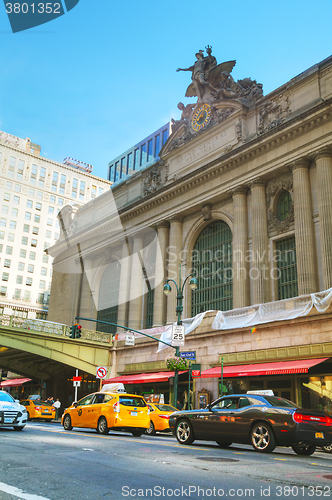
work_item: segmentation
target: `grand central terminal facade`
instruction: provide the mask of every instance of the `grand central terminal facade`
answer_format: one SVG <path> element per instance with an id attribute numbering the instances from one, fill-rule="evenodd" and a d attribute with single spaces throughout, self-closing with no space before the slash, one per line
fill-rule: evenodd
<path id="1" fill-rule="evenodd" d="M 275 394 L 292 399 L 301 405 L 329 409 L 332 404 L 332 291 L 332 57 L 320 62 L 264 97 L 262 84 L 248 78 L 235 81 L 231 74 L 235 61 L 218 64 L 209 47 L 197 53 L 195 63 L 184 71 L 191 72 L 192 80 L 186 92 L 189 104 L 178 103 L 182 118 L 173 121 L 172 132 L 159 153 L 159 161 L 130 175 L 107 192 L 76 210 L 68 204 L 60 212 L 61 237 L 48 252 L 55 258 L 48 319 L 72 325 L 76 317 L 92 318 L 100 322 L 79 321 L 86 328 L 109 331 L 108 322 L 145 332 L 156 338 L 168 338 L 169 326 L 176 322 L 177 293 L 174 285 L 167 297 L 162 291 L 168 277 L 178 283 L 193 272 L 199 285 L 194 292 L 186 284 L 183 291 L 183 319 L 186 326 L 185 346 L 180 350 L 196 352 L 196 362 L 201 364 L 201 376 L 194 381 L 195 407 L 198 393 L 206 392 L 214 400 L 219 394 L 271 388 Z M 123 328 L 114 328 L 116 335 L 107 380 L 126 380 L 128 390 L 135 392 L 162 392 L 167 400 L 172 392 L 172 381 L 164 360 L 174 355 L 174 348 L 159 349 L 154 339 L 136 334 L 135 345 L 125 345 Z M 188 374 L 180 375 L 179 395 L 186 391 Z"/>

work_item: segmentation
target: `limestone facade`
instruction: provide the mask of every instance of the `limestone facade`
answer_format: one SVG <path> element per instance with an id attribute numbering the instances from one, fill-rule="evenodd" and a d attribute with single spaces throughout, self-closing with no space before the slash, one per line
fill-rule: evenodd
<path id="1" fill-rule="evenodd" d="M 253 103 L 234 101 L 231 113 L 226 113 L 223 120 L 184 140 L 180 126 L 170 137 L 160 153 L 161 160 L 152 166 L 160 181 L 155 192 L 145 194 L 143 174 L 139 172 L 125 182 L 79 209 L 74 216 L 75 228 L 68 241 L 63 235 L 49 251 L 54 258 L 54 271 L 49 313 L 49 320 L 70 323 L 84 310 L 92 319 L 98 316 L 102 278 L 112 261 L 121 265 L 117 322 L 138 330 L 146 328 L 151 283 L 154 290 L 152 326 L 158 328 L 176 321 L 176 292 L 174 288 L 167 298 L 162 293 L 164 278 L 171 278 L 178 282 L 180 264 L 183 278 L 193 270 L 192 257 L 198 237 L 212 222 L 221 221 L 230 229 L 232 237 L 232 309 L 279 300 L 280 294 L 275 253 L 284 239 L 295 238 L 298 296 L 328 289 L 332 286 L 332 196 L 332 57 L 307 70 L 284 85 Z M 199 327 L 187 337 L 185 350 L 195 350 L 204 370 L 219 363 L 220 356 L 238 352 L 246 353 L 292 346 L 317 345 L 320 350 L 330 341 L 332 325 L 331 313 L 261 325 L 254 334 L 249 329 L 223 331 L 211 330 L 213 313 L 208 313 Z M 171 348 L 156 354 L 156 343 L 145 338 L 130 347 L 119 341 L 116 347 L 116 366 L 111 367 L 113 373 L 128 373 L 126 366 L 138 371 L 136 363 L 146 363 L 140 368 L 151 369 L 172 353 Z M 72 296 L 77 294 L 74 276 L 80 274 L 82 267 L 80 263 L 84 261 L 85 283 L 89 291 L 81 295 L 81 303 L 73 306 Z M 183 317 L 192 317 L 192 291 L 185 287 Z M 277 213 L 282 194 L 291 198 L 288 210 L 281 216 Z M 217 393 L 216 380 L 196 380 L 197 388 L 204 386 Z M 293 359 L 302 355 L 300 349 L 293 353 Z M 314 353 L 306 353 L 303 357 L 315 357 Z M 148 232 L 150 244 L 145 245 Z M 274 359 L 266 355 L 264 360 Z"/>

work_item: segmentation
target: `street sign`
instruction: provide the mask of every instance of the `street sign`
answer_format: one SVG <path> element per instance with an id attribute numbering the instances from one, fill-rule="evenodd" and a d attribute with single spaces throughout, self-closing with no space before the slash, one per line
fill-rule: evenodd
<path id="1" fill-rule="evenodd" d="M 73 380 L 73 387 L 80 387 L 81 383 L 81 381 L 77 380 Z"/>
<path id="2" fill-rule="evenodd" d="M 187 352 L 180 352 L 180 357 L 183 358 L 190 360 L 196 360 L 196 351 L 189 351 Z"/>
<path id="3" fill-rule="evenodd" d="M 135 344 L 135 335 L 130 333 L 127 333 L 126 336 L 125 341 L 125 345 L 129 345 L 134 346 Z"/>
<path id="4" fill-rule="evenodd" d="M 73 379 L 73 381 L 81 381 L 82 379 L 82 377 L 80 376 L 74 376 Z"/>
<path id="5" fill-rule="evenodd" d="M 107 368 L 102 366 L 98 366 L 96 372 L 96 378 L 103 379 L 105 379 L 107 374 Z"/>
<path id="6" fill-rule="evenodd" d="M 192 376 L 193 378 L 197 378 L 201 376 L 201 364 L 195 363 L 197 364 L 192 364 L 191 367 Z"/>
<path id="7" fill-rule="evenodd" d="M 171 345 L 174 346 L 184 346 L 185 340 L 185 327 L 182 325 L 173 325 L 172 328 L 172 336 Z"/>

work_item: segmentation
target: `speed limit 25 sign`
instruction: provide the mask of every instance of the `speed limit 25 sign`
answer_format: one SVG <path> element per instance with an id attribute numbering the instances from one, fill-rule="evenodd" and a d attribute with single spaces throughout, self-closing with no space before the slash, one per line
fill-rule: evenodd
<path id="1" fill-rule="evenodd" d="M 171 345 L 174 346 L 184 346 L 185 340 L 185 327 L 182 325 L 173 325 L 172 328 L 172 338 Z"/>

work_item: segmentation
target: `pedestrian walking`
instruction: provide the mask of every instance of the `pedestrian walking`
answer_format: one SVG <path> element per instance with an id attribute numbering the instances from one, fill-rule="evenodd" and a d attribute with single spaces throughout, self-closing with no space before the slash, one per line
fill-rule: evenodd
<path id="1" fill-rule="evenodd" d="M 55 416 L 55 420 L 58 420 L 59 414 L 59 410 L 61 406 L 61 401 L 60 403 L 59 399 L 55 399 L 57 400 L 53 403 L 53 405 L 56 411 Z"/>

